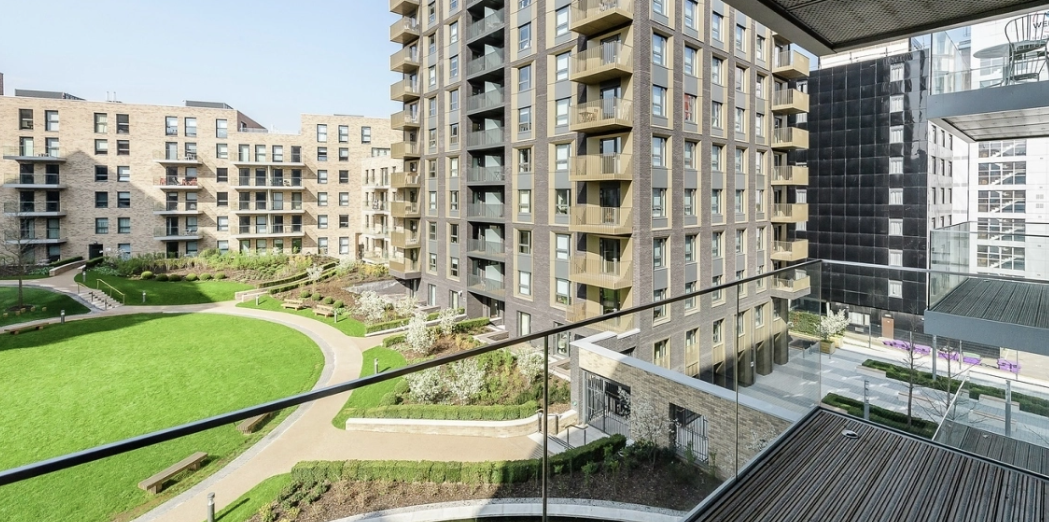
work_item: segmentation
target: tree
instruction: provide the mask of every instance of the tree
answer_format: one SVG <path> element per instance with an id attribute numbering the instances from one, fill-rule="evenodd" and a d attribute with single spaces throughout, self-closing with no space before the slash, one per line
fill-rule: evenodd
<path id="1" fill-rule="evenodd" d="M 409 396 L 413 401 L 421 403 L 434 403 L 439 399 L 443 391 L 442 379 L 438 368 L 430 368 L 425 370 L 405 375 L 409 388 Z"/>
<path id="2" fill-rule="evenodd" d="M 542 353 L 531 350 L 521 350 L 517 355 L 516 361 L 518 369 L 528 382 L 531 383 L 535 381 L 543 371 L 545 363 Z"/>
<path id="3" fill-rule="evenodd" d="M 405 295 L 395 301 L 393 305 L 394 311 L 397 317 L 409 317 L 413 315 L 416 305 L 415 299 L 411 296 Z"/>
<path id="4" fill-rule="evenodd" d="M 31 242 L 35 231 L 35 219 L 25 217 L 25 208 L 20 201 L 9 198 L 9 201 L 3 201 L 3 207 L 2 238 L 0 242 L 0 259 L 5 264 L 13 266 L 18 279 L 17 294 L 17 308 L 24 307 L 23 285 L 32 253 L 35 247 Z"/>
<path id="5" fill-rule="evenodd" d="M 439 329 L 443 335 L 450 335 L 454 331 L 457 315 L 457 311 L 453 309 L 442 309 L 438 316 L 438 321 Z"/>
<path id="6" fill-rule="evenodd" d="M 433 332 L 426 325 L 425 316 L 420 312 L 416 312 L 409 321 L 406 332 L 404 344 L 409 351 L 425 354 L 429 352 L 434 340 Z"/>
<path id="7" fill-rule="evenodd" d="M 846 310 L 844 308 L 837 313 L 828 311 L 827 315 L 822 317 L 817 327 L 817 332 L 823 341 L 827 341 L 832 337 L 839 335 L 849 324 Z"/>
<path id="8" fill-rule="evenodd" d="M 447 384 L 448 390 L 460 404 L 466 404 L 472 398 L 479 394 L 483 390 L 485 374 L 484 369 L 476 359 L 470 359 L 453 362 L 448 366 L 451 374 Z"/>
<path id="9" fill-rule="evenodd" d="M 307 276 L 311 283 L 312 287 L 312 292 L 316 293 L 316 284 L 322 275 L 324 270 L 323 267 L 324 266 L 317 265 L 311 266 L 306 269 L 307 273 Z"/>
<path id="10" fill-rule="evenodd" d="M 354 303 L 353 312 L 357 315 L 363 318 L 366 322 L 371 323 L 377 322 L 383 318 L 387 304 L 386 300 L 373 291 L 365 291 L 358 295 Z"/>

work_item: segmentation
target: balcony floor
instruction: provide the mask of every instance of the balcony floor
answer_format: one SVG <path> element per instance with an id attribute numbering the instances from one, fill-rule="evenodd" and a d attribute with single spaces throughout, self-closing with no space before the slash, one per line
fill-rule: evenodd
<path id="1" fill-rule="evenodd" d="M 1002 346 L 1049 356 L 1049 346 L 1044 342 L 1049 336 L 1049 284 L 988 279 L 969 278 L 956 287 L 925 313 L 926 322 L 925 333 L 996 346 Z"/>

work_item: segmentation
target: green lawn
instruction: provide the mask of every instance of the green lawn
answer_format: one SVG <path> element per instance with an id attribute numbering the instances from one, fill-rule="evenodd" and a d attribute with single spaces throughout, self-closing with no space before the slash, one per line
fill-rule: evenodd
<path id="1" fill-rule="evenodd" d="M 308 337 L 289 328 L 255 319 L 206 314 L 142 314 L 77 321 L 2 339 L 0 353 L 0 469 L 6 469 L 271 400 L 311 388 L 323 367 L 323 355 Z M 244 436 L 230 425 L 0 488 L 0 498 L 20 499 L 16 502 L 0 502 L 0 520 L 105 521 L 152 498 L 136 484 L 196 451 L 210 453 L 205 467 L 179 480 L 153 504 L 185 489 L 218 468 L 263 435 Z M 273 427 L 280 416 L 263 429 Z"/>
<path id="2" fill-rule="evenodd" d="M 333 425 L 340 429 L 345 429 L 347 417 L 347 408 L 366 408 L 378 406 L 381 398 L 387 393 L 392 392 L 403 377 L 393 379 L 352 391 L 343 409 L 333 420 Z M 402 354 L 391 349 L 378 346 L 363 352 L 362 370 L 359 377 L 366 377 L 374 374 L 374 359 L 378 359 L 380 372 L 405 366 L 406 362 Z"/>
<path id="3" fill-rule="evenodd" d="M 20 323 L 60 316 L 61 310 L 65 310 L 67 315 L 72 315 L 88 313 L 89 309 L 78 301 L 61 293 L 35 288 L 23 287 L 23 302 L 25 306 L 37 305 L 36 312 L 29 312 L 16 316 L 14 312 L 8 312 L 7 317 L 3 317 L 3 313 L 10 307 L 17 305 L 17 287 L 0 287 L 0 327 Z M 46 307 L 46 312 L 42 309 Z"/>
<path id="4" fill-rule="evenodd" d="M 292 482 L 290 472 L 268 478 L 261 482 L 228 506 L 217 513 L 215 519 L 219 522 L 244 522 L 248 520 L 266 505 L 277 498 L 282 488 Z"/>
<path id="5" fill-rule="evenodd" d="M 49 277 L 49 273 L 38 273 L 36 274 L 31 274 L 23 276 L 21 279 L 26 280 L 30 280 L 41 279 Z M 8 280 L 17 281 L 20 277 L 16 275 L 14 276 L 0 276 L 0 280 Z"/>
<path id="6" fill-rule="evenodd" d="M 352 337 L 364 337 L 366 333 L 364 324 L 349 316 L 340 316 L 337 323 L 333 323 L 333 318 L 315 315 L 311 309 L 295 310 L 282 308 L 281 301 L 269 295 L 261 296 L 259 306 L 255 306 L 254 300 L 249 301 L 236 305 L 239 307 L 262 310 L 286 312 L 322 321 L 336 328 L 345 334 Z"/>
<path id="7" fill-rule="evenodd" d="M 251 289 L 251 285 L 231 281 L 161 282 L 150 280 L 129 279 L 117 276 L 100 276 L 95 270 L 87 272 L 87 285 L 93 289 L 97 286 L 119 299 L 119 295 L 112 293 L 103 285 L 96 285 L 96 280 L 100 279 L 126 295 L 126 305 L 180 305 L 227 301 L 233 300 L 235 292 Z M 76 281 L 83 283 L 83 275 L 77 275 Z M 145 303 L 141 302 L 143 290 L 147 295 Z"/>

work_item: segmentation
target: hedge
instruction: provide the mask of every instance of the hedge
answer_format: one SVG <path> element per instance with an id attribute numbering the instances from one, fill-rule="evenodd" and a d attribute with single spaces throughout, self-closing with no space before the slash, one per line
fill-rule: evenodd
<path id="1" fill-rule="evenodd" d="M 298 282 L 302 279 L 308 277 L 308 272 L 302 272 L 278 279 L 257 283 L 256 288 L 260 289 L 280 285 L 285 285 L 289 283 Z M 327 271 L 337 266 L 339 262 L 331 262 L 321 266 L 323 271 Z"/>
<path id="2" fill-rule="evenodd" d="M 62 259 L 49 263 L 48 266 L 52 268 L 58 267 L 67 264 L 83 260 L 83 256 L 77 256 L 69 258 Z"/>
<path id="3" fill-rule="evenodd" d="M 938 425 L 934 422 L 912 417 L 910 429 L 907 425 L 907 414 L 879 407 L 873 404 L 869 406 L 870 420 L 873 422 L 911 433 L 926 438 L 930 438 L 934 435 Z M 863 418 L 863 401 L 848 398 L 832 393 L 828 393 L 823 399 L 823 403 L 843 409 L 853 416 Z"/>
<path id="4" fill-rule="evenodd" d="M 342 462 L 306 461 L 296 464 L 291 471 L 293 481 L 306 484 L 333 482 L 338 479 L 344 480 L 419 483 L 504 484 L 537 480 L 541 477 L 542 459 L 510 461 L 461 462 L 381 460 L 353 460 Z M 626 437 L 616 434 L 549 457 L 551 475 L 579 470 L 587 463 L 604 461 L 606 453 L 616 453 L 626 446 Z"/>
<path id="5" fill-rule="evenodd" d="M 85 266 L 88 268 L 93 268 L 99 265 L 105 260 L 105 256 L 101 256 L 88 260 Z"/>
<path id="6" fill-rule="evenodd" d="M 471 319 L 462 321 L 455 324 L 453 330 L 456 333 L 463 333 L 476 328 L 487 326 L 490 322 L 490 318 L 486 317 L 480 317 L 482 318 Z"/>
<path id="7" fill-rule="evenodd" d="M 406 334 L 400 334 L 394 335 L 388 337 L 383 340 L 383 347 L 388 348 L 394 345 L 404 342 L 406 338 Z"/>
<path id="8" fill-rule="evenodd" d="M 407 419 L 448 420 L 478 420 L 493 421 L 516 420 L 536 415 L 539 405 L 533 400 L 520 405 L 461 406 L 444 404 L 428 405 L 407 405 L 385 406 L 369 408 L 347 408 L 347 415 L 352 418 Z"/>
<path id="9" fill-rule="evenodd" d="M 279 286 L 269 287 L 268 292 L 272 295 L 296 289 L 312 283 L 312 281 L 306 280 L 297 280 L 297 281 Z M 318 281 L 324 281 L 337 274 L 337 267 L 327 271 L 321 275 Z"/>

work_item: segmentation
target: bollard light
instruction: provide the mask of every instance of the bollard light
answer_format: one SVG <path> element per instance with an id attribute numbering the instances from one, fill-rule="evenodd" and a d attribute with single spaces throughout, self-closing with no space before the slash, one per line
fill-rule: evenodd
<path id="1" fill-rule="evenodd" d="M 146 301 L 146 293 L 144 290 L 142 293 L 142 303 L 145 303 Z"/>
<path id="2" fill-rule="evenodd" d="M 214 499 L 215 493 L 212 492 L 208 494 L 207 515 L 207 522 L 215 522 L 215 510 Z"/>
<path id="3" fill-rule="evenodd" d="M 374 369 L 373 373 L 376 374 L 378 374 L 379 373 L 378 366 L 379 365 L 378 360 L 376 357 L 374 360 Z"/>
<path id="4" fill-rule="evenodd" d="M 65 321 L 65 317 L 66 313 L 64 309 L 60 311 L 60 321 L 63 325 Z"/>
<path id="5" fill-rule="evenodd" d="M 259 305 L 260 300 L 260 296 L 258 295 L 256 295 L 255 298 L 255 306 L 258 307 Z"/>
<path id="6" fill-rule="evenodd" d="M 333 309 L 333 323 L 337 323 L 338 319 L 338 309 Z"/>

